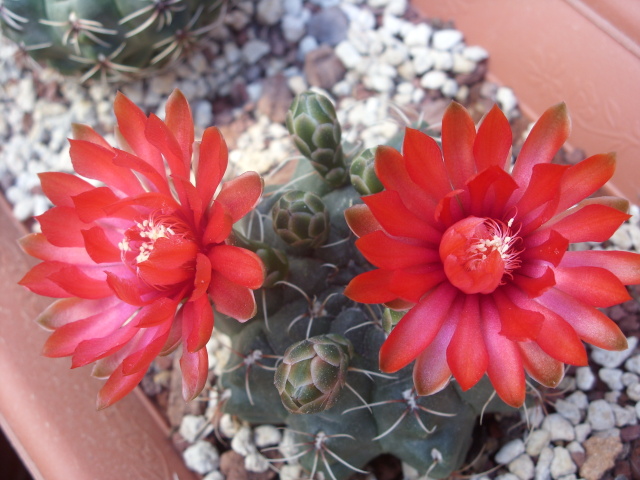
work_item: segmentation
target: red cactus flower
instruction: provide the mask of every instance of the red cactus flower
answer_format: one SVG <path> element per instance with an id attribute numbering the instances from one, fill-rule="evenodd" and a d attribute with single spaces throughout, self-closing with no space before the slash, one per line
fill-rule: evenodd
<path id="1" fill-rule="evenodd" d="M 566 251 L 572 242 L 606 241 L 627 218 L 627 201 L 606 197 L 585 200 L 613 175 L 615 159 L 613 154 L 595 155 L 571 167 L 549 163 L 569 135 L 570 121 L 564 103 L 548 109 L 534 126 L 509 174 L 512 135 L 507 119 L 496 106 L 486 115 L 477 132 L 471 117 L 463 107 L 453 102 L 445 112 L 442 125 L 442 153 L 436 141 L 417 130 L 407 129 L 401 154 L 386 145 L 376 149 L 375 170 L 386 190 L 363 198 L 364 205 L 356 205 L 345 213 L 350 227 L 358 237 L 357 248 L 377 269 L 356 276 L 344 291 L 349 298 L 364 303 L 383 303 L 400 310 L 411 307 L 391 333 L 380 350 L 380 369 L 392 373 L 416 360 L 413 370 L 414 385 L 421 396 L 435 393 L 447 385 L 452 374 L 464 391 L 474 386 L 486 372 L 499 396 L 509 405 L 519 407 L 525 399 L 525 372 L 544 386 L 556 386 L 563 377 L 564 364 L 587 365 L 587 355 L 582 341 L 610 350 L 626 349 L 627 341 L 616 324 L 596 308 L 611 306 L 631 299 L 624 285 L 640 283 L 640 254 L 614 251 Z"/>
<path id="2" fill-rule="evenodd" d="M 262 286 L 265 268 L 256 253 L 231 245 L 232 225 L 254 207 L 261 196 L 263 185 L 259 175 L 251 171 L 223 184 L 216 195 L 227 166 L 229 152 L 219 131 L 213 127 L 205 129 L 201 142 L 194 143 L 194 127 L 189 106 L 181 92 L 175 90 L 168 99 L 165 121 L 152 114 L 148 117 L 121 93 L 116 96 L 114 108 L 118 123 L 117 134 L 122 149 L 113 148 L 89 126 L 75 126 L 69 154 L 77 174 L 96 180 L 103 186 L 95 186 L 80 177 L 64 173 L 45 173 L 40 175 L 43 190 L 55 206 L 38 218 L 43 232 L 26 236 L 20 241 L 25 252 L 41 260 L 20 282 L 37 294 L 59 298 L 36 321 L 53 332 L 44 345 L 44 355 L 51 357 L 72 356 L 72 368 L 95 362 L 93 375 L 108 378 L 98 395 L 98 408 L 105 408 L 123 397 L 139 383 L 154 358 L 171 351 L 182 343 L 181 363 L 184 399 L 193 399 L 203 388 L 207 377 L 208 359 L 205 346 L 212 333 L 214 319 L 211 301 L 218 311 L 244 322 L 257 312 L 253 290 Z"/>

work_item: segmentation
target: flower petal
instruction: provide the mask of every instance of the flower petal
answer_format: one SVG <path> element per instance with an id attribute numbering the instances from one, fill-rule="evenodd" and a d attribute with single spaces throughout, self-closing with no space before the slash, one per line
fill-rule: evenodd
<path id="1" fill-rule="evenodd" d="M 131 170 L 139 173 L 147 179 L 154 188 L 148 188 L 151 190 L 156 189 L 154 190 L 171 197 L 171 192 L 165 174 L 157 171 L 153 165 L 137 156 L 122 150 L 116 149 L 113 163 L 117 166 Z"/>
<path id="2" fill-rule="evenodd" d="M 60 299 L 50 304 L 36 319 L 36 323 L 48 330 L 55 330 L 66 324 L 90 317 L 97 313 L 106 311 L 118 305 L 119 301 L 115 296 L 94 300 L 81 299 L 76 297 Z"/>
<path id="3" fill-rule="evenodd" d="M 114 294 L 106 281 L 106 277 L 103 272 L 97 270 L 97 276 L 91 276 L 87 274 L 91 272 L 86 269 L 82 269 L 74 265 L 68 265 L 48 275 L 50 280 L 73 296 L 88 299 L 97 299 L 107 297 Z"/>
<path id="4" fill-rule="evenodd" d="M 41 215 L 35 217 L 40 224 L 43 233 L 48 241 L 53 245 L 59 247 L 84 247 L 84 239 L 80 231 L 91 226 L 79 220 L 74 208 L 63 206 L 59 207 L 53 207 Z"/>
<path id="5" fill-rule="evenodd" d="M 388 190 L 393 190 L 397 191 L 406 207 L 416 215 L 429 223 L 433 217 L 433 212 L 436 204 L 410 177 L 405 165 L 405 159 L 398 151 L 388 146 L 380 145 L 376 150 L 375 161 L 374 165 L 376 174 L 383 185 Z"/>
<path id="6" fill-rule="evenodd" d="M 111 375 L 99 391 L 97 399 L 97 409 L 101 410 L 110 406 L 124 397 L 134 389 L 146 374 L 146 370 L 143 369 L 131 375 L 124 375 L 121 368 L 117 368 Z"/>
<path id="7" fill-rule="evenodd" d="M 542 163 L 550 163 L 557 152 L 569 136 L 571 124 L 567 109 L 563 102 L 546 110 L 533 127 L 522 147 L 514 166 L 512 174 L 516 182 L 522 187 L 526 187 L 529 183 L 534 165 Z"/>
<path id="8" fill-rule="evenodd" d="M 220 183 L 228 165 L 228 149 L 226 143 L 219 130 L 214 127 L 209 127 L 204 131 L 199 149 L 198 163 L 196 174 L 196 186 L 204 204 L 209 205 L 214 194 Z"/>
<path id="9" fill-rule="evenodd" d="M 525 402 L 525 379 L 522 358 L 516 342 L 510 340 L 499 333 L 502 327 L 498 311 L 492 301 L 490 296 L 483 296 L 480 302 L 483 334 L 489 360 L 487 368 L 487 374 L 499 397 L 507 404 L 518 409 Z"/>
<path id="10" fill-rule="evenodd" d="M 413 380 L 416 391 L 418 395 L 432 395 L 444 389 L 449 383 L 451 376 L 451 371 L 447 362 L 446 350 L 455 331 L 462 307 L 462 302 L 458 302 L 453 307 L 448 317 L 433 340 L 428 347 L 421 352 L 416 359 L 413 369 Z"/>
<path id="11" fill-rule="evenodd" d="M 188 352 L 193 353 L 205 347 L 206 343 L 210 340 L 214 325 L 214 317 L 211 305 L 207 296 L 202 296 L 192 302 L 188 302 L 184 304 L 182 317 L 183 325 L 183 335 L 186 335 L 185 342 L 185 347 Z"/>
<path id="12" fill-rule="evenodd" d="M 147 328 L 157 326 L 161 324 L 175 316 L 179 304 L 179 300 L 175 300 L 165 297 L 159 297 L 158 299 L 140 309 L 134 320 L 134 323 L 137 328 Z"/>
<path id="13" fill-rule="evenodd" d="M 522 274 L 524 269 L 519 270 L 513 274 L 513 283 L 526 293 L 531 298 L 535 298 L 541 295 L 556 284 L 554 270 L 547 266 L 541 275 L 537 276 L 530 276 Z"/>
<path id="14" fill-rule="evenodd" d="M 419 217 L 415 216 L 410 210 L 406 208 L 399 195 L 396 191 L 391 190 L 388 190 L 361 198 L 369 208 L 371 212 L 386 232 L 393 236 L 408 237 L 422 240 L 433 245 L 437 245 L 442 235 L 441 233 Z"/>
<path id="15" fill-rule="evenodd" d="M 113 150 L 113 149 L 104 138 L 100 135 L 92 128 L 86 125 L 84 125 L 73 123 L 72 126 L 72 137 L 77 140 L 82 140 L 91 142 L 105 148 Z"/>
<path id="16" fill-rule="evenodd" d="M 613 321 L 600 311 L 557 289 L 551 289 L 535 301 L 556 313 L 572 326 L 575 331 L 582 340 L 595 346 L 608 350 L 625 350 L 628 346 L 627 341 L 621 330 Z"/>
<path id="17" fill-rule="evenodd" d="M 135 351 L 126 357 L 122 363 L 122 372 L 126 375 L 133 375 L 140 371 L 146 372 L 150 364 L 159 354 L 165 344 L 169 334 L 171 323 L 167 322 L 154 327 L 148 328 L 141 331 L 142 333 L 137 339 L 135 346 Z"/>
<path id="18" fill-rule="evenodd" d="M 451 102 L 445 111 L 442 121 L 442 144 L 445 166 L 454 189 L 463 188 L 468 180 L 476 173 L 476 164 L 474 158 L 474 144 L 476 137 L 476 130 L 474 122 L 465 108 L 457 102 Z"/>
<path id="19" fill-rule="evenodd" d="M 192 155 L 194 139 L 194 125 L 191 111 L 188 103 L 182 92 L 178 89 L 174 89 L 167 101 L 165 108 L 165 122 L 168 128 L 173 134 L 180 148 L 186 171 L 189 171 Z"/>
<path id="20" fill-rule="evenodd" d="M 446 352 L 448 365 L 463 391 L 470 389 L 479 381 L 487 370 L 489 359 L 481 328 L 479 301 L 479 295 L 465 295 L 464 304 L 460 314 L 460 318 L 457 324 L 455 333 L 452 337 Z"/>
<path id="21" fill-rule="evenodd" d="M 117 329 L 113 332 L 100 338 L 92 338 L 81 341 L 75 350 L 72 356 L 72 368 L 77 368 L 88 364 L 110 355 L 121 348 L 134 337 L 138 330 L 131 322 Z"/>
<path id="22" fill-rule="evenodd" d="M 496 290 L 493 294 L 493 298 L 500 317 L 501 325 L 501 329 L 499 333 L 513 341 L 519 342 L 529 340 L 535 340 L 538 336 L 544 321 L 544 316 L 540 313 L 522 308 L 513 303 L 509 297 L 505 293 L 500 290 Z"/>
<path id="23" fill-rule="evenodd" d="M 236 284 L 230 281 L 218 273 L 213 271 L 209 292 L 217 311 L 223 314 L 231 317 L 243 323 L 256 315 L 257 309 L 254 295 L 251 289 Z"/>
<path id="24" fill-rule="evenodd" d="M 232 230 L 233 220 L 230 214 L 223 205 L 216 201 L 215 200 L 210 209 L 207 224 L 203 236 L 203 241 L 205 245 L 221 243 L 225 241 L 230 235 Z"/>
<path id="25" fill-rule="evenodd" d="M 379 268 L 392 269 L 404 268 L 431 263 L 439 261 L 440 257 L 437 250 L 430 248 L 408 244 L 396 239 L 390 237 L 381 231 L 376 231 L 360 238 L 355 242 L 356 246 L 367 260 Z"/>
<path id="26" fill-rule="evenodd" d="M 595 203 L 588 203 L 570 210 L 567 215 L 557 221 L 550 221 L 544 228 L 551 228 L 565 238 L 571 243 L 582 242 L 603 242 L 609 239 L 622 223 L 631 217 L 629 215 L 609 206 Z"/>
<path id="27" fill-rule="evenodd" d="M 114 151 L 90 142 L 81 140 L 70 140 L 70 155 L 75 171 L 82 176 L 100 181 L 111 187 L 115 188 L 127 195 L 135 195 L 145 192 L 136 176 L 131 170 L 117 166 L 112 162 L 115 155 Z"/>
<path id="28" fill-rule="evenodd" d="M 558 386 L 564 377 L 564 364 L 548 355 L 533 341 L 518 343 L 524 367 L 527 373 L 536 381 L 546 387 L 550 388 L 554 388 Z"/>
<path id="29" fill-rule="evenodd" d="M 223 183 L 221 190 L 217 196 L 216 201 L 224 205 L 231 216 L 234 223 L 244 216 L 256 206 L 262 194 L 264 183 L 262 177 L 255 172 L 249 171 L 227 182 Z"/>
<path id="30" fill-rule="evenodd" d="M 74 207 L 72 197 L 81 193 L 94 189 L 95 187 L 88 182 L 75 175 L 61 172 L 45 172 L 37 174 L 41 183 L 41 187 L 45 195 L 50 199 L 53 204 L 57 206 Z"/>
<path id="31" fill-rule="evenodd" d="M 600 188 L 612 177 L 615 170 L 616 157 L 614 153 L 600 154 L 592 156 L 568 168 L 562 179 L 561 186 L 560 199 L 557 208 L 558 212 L 563 211 L 586 198 L 590 195 L 594 193 Z"/>
<path id="32" fill-rule="evenodd" d="M 202 253 L 198 252 L 196 259 L 196 269 L 194 279 L 194 288 L 188 301 L 193 301 L 198 300 L 201 296 L 205 294 L 208 289 L 210 282 L 212 271 L 211 263 L 208 257 Z"/>
<path id="33" fill-rule="evenodd" d="M 261 287 L 263 283 L 265 275 L 265 267 L 258 255 L 249 250 L 229 245 L 216 245 L 209 251 L 208 255 L 212 268 L 230 281 L 237 284 L 254 290 Z"/>
<path id="34" fill-rule="evenodd" d="M 530 236 L 524 239 L 524 248 L 520 255 L 522 261 L 530 260 L 547 262 L 555 267 L 558 266 L 566 253 L 570 242 L 555 230 L 546 230 L 543 234 L 539 234 L 534 237 Z"/>
<path id="35" fill-rule="evenodd" d="M 506 203 L 518 187 L 510 175 L 501 168 L 494 165 L 488 167 L 470 179 L 467 183 L 467 188 L 469 193 L 468 210 L 468 214 L 476 216 L 484 216 L 498 218 L 503 214 Z"/>
<path id="36" fill-rule="evenodd" d="M 376 269 L 358 275 L 351 280 L 344 290 L 344 295 L 353 300 L 359 303 L 373 304 L 384 303 L 394 300 L 397 296 L 391 290 L 391 283 L 394 272 L 390 270 Z"/>
<path id="37" fill-rule="evenodd" d="M 182 393 L 185 401 L 190 401 L 194 399 L 198 396 L 205 386 L 208 374 L 208 354 L 206 349 L 201 349 L 194 353 L 189 352 L 184 348 L 182 354 L 180 361 L 183 382 L 182 385 Z"/>
<path id="38" fill-rule="evenodd" d="M 118 132 L 123 138 L 136 156 L 151 165 L 157 173 L 166 178 L 164 163 L 158 149 L 148 142 L 145 133 L 147 117 L 134 103 L 121 93 L 118 92 L 114 101 L 114 110 L 118 125 Z"/>
<path id="39" fill-rule="evenodd" d="M 382 227 L 367 206 L 363 204 L 357 204 L 345 209 L 344 216 L 345 214 L 345 219 L 349 227 L 357 237 L 361 237 L 378 230 L 382 230 Z"/>
<path id="40" fill-rule="evenodd" d="M 89 256 L 85 248 L 79 247 L 59 247 L 52 245 L 42 233 L 32 233 L 23 237 L 18 240 L 21 247 L 25 253 L 38 259 L 46 261 L 56 261 L 64 263 L 69 263 L 85 265 L 93 265 L 94 261 Z"/>
<path id="41" fill-rule="evenodd" d="M 557 288 L 591 306 L 603 308 L 609 307 L 622 303 L 631 299 L 631 297 L 621 281 L 612 273 L 604 268 L 585 266 L 580 267 L 555 268 L 555 276 Z"/>
<path id="42" fill-rule="evenodd" d="M 380 349 L 380 369 L 385 372 L 390 373 L 396 372 L 410 363 L 425 349 L 429 346 L 437 334 L 448 315 L 458 291 L 446 282 L 439 286 L 426 296 L 403 317 L 393 330 Z"/>
<path id="43" fill-rule="evenodd" d="M 560 264 L 561 267 L 574 267 L 587 266 L 604 268 L 608 270 L 612 273 L 625 285 L 631 285 L 640 284 L 640 255 L 634 252 L 618 251 L 602 251 L 590 250 L 588 251 L 570 251 L 566 252 Z"/>
<path id="44" fill-rule="evenodd" d="M 444 163 L 440 149 L 435 140 L 419 130 L 407 128 L 405 132 L 403 147 L 403 153 L 405 160 L 406 169 L 411 179 L 436 202 L 451 190 L 451 184 Z"/>
<path id="45" fill-rule="evenodd" d="M 442 282 L 446 280 L 446 275 L 440 263 L 435 263 L 422 266 L 412 267 L 404 269 L 394 270 L 389 288 L 395 297 L 403 299 L 413 303 L 417 303 L 421 299 L 423 295 Z"/>
<path id="46" fill-rule="evenodd" d="M 86 230 L 82 230 L 81 232 L 83 236 L 87 253 L 95 263 L 112 263 L 121 261 L 121 252 L 117 246 L 113 245 L 102 228 L 97 226 L 96 226 Z"/>
<path id="47" fill-rule="evenodd" d="M 512 131 L 508 120 L 504 114 L 497 105 L 494 105 L 487 115 L 483 118 L 478 130 L 476 138 L 473 147 L 473 153 L 478 173 L 492 166 L 496 166 L 504 170 L 508 165 L 510 158 L 510 153 L 512 146 Z"/>

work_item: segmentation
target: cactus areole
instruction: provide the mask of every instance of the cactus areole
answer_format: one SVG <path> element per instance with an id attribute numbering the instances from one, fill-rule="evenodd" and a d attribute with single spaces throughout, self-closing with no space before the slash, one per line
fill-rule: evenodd
<path id="1" fill-rule="evenodd" d="M 512 410 L 525 402 L 525 374 L 545 386 L 558 385 L 566 364 L 583 365 L 587 360 L 583 341 L 608 349 L 625 349 L 627 341 L 615 323 L 598 310 L 629 299 L 624 285 L 640 283 L 640 254 L 610 251 L 567 251 L 571 242 L 605 241 L 627 217 L 625 201 L 611 198 L 585 199 L 612 177 L 614 155 L 596 155 L 570 167 L 550 163 L 570 132 L 566 106 L 551 107 L 534 126 L 510 171 L 511 131 L 506 117 L 494 107 L 476 128 L 465 108 L 453 102 L 444 113 L 440 143 L 418 129 L 406 128 L 401 152 L 386 144 L 360 152 L 342 146 L 341 128 L 330 100 L 311 91 L 296 97 L 287 116 L 287 127 L 303 157 L 291 182 L 263 189 L 258 174 L 246 173 L 221 185 L 228 157 L 225 144 L 217 129 L 207 129 L 197 149 L 193 149 L 193 127 L 187 103 L 178 91 L 168 100 L 166 120 L 144 115 L 120 94 L 116 100 L 116 114 L 124 143 L 121 149 L 111 147 L 89 127 L 77 127 L 70 154 L 78 174 L 104 182 L 98 188 L 71 174 L 43 173 L 43 189 L 56 206 L 39 218 L 43 231 L 22 240 L 25 251 L 42 260 L 20 282 L 36 293 L 61 298 L 37 320 L 53 332 L 45 346 L 45 355 L 72 357 L 74 366 L 95 362 L 94 374 L 108 379 L 99 397 L 102 408 L 119 399 L 139 382 L 153 358 L 180 345 L 185 398 L 194 398 L 208 379 L 206 344 L 216 319 L 215 331 L 227 335 L 232 358 L 213 386 L 221 391 L 221 409 L 250 423 L 286 424 L 287 459 L 299 461 L 311 478 L 319 471 L 335 480 L 344 480 L 380 453 L 390 453 L 431 478 L 446 478 L 464 463 L 479 412 Z"/>

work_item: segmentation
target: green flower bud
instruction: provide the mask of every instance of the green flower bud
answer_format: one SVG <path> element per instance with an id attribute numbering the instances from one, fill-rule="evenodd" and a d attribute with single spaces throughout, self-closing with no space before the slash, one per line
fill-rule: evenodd
<path id="1" fill-rule="evenodd" d="M 301 94 L 296 97 L 287 113 L 286 124 L 296 146 L 303 155 L 310 160 L 313 166 L 329 185 L 335 188 L 345 185 L 348 179 L 348 172 L 341 143 L 341 128 L 334 108 L 328 97 L 309 91 Z"/>
<path id="2" fill-rule="evenodd" d="M 330 226 L 329 212 L 320 197 L 310 192 L 296 191 L 289 191 L 281 197 L 272 210 L 273 227 L 278 235 L 288 244 L 293 247 L 306 248 L 318 248 L 326 242 L 329 236 Z"/>
<path id="3" fill-rule="evenodd" d="M 274 382 L 279 393 L 283 404 L 291 413 L 300 413 L 309 414 L 318 413 L 332 407 L 338 399 L 339 394 L 346 381 L 346 376 L 353 350 L 353 346 L 349 340 L 339 334 L 332 333 L 309 338 L 296 343 L 287 348 L 284 354 L 283 360 L 276 370 Z"/>
<path id="4" fill-rule="evenodd" d="M 375 152 L 376 148 L 370 148 L 363 151 L 352 163 L 350 169 L 350 180 L 356 191 L 363 196 L 381 192 L 384 188 L 377 176 L 374 168 Z"/>
<path id="5" fill-rule="evenodd" d="M 405 311 L 396 311 L 389 308 L 385 308 L 382 315 L 382 326 L 387 335 L 390 334 L 391 331 L 398 323 L 406 313 Z"/>

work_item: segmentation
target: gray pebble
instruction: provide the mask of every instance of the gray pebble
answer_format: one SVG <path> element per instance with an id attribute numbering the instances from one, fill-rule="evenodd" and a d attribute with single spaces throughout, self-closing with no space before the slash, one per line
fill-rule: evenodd
<path id="1" fill-rule="evenodd" d="M 635 383 L 631 385 L 626 389 L 627 396 L 632 400 L 635 401 L 640 401 L 640 383 Z"/>
<path id="2" fill-rule="evenodd" d="M 536 464 L 535 471 L 535 480 L 548 480 L 551 478 L 550 469 L 551 463 L 553 459 L 554 455 L 553 450 L 549 447 L 545 447 L 540 453 Z"/>
<path id="3" fill-rule="evenodd" d="M 573 461 L 569 452 L 565 447 L 555 447 L 553 451 L 553 458 L 550 467 L 550 471 L 552 478 L 556 479 L 576 472 L 577 468 Z"/>
<path id="4" fill-rule="evenodd" d="M 453 47 L 462 42 L 463 38 L 462 32 L 452 29 L 442 29 L 434 32 L 432 39 L 432 45 L 434 49 L 441 50 L 451 50 Z"/>
<path id="5" fill-rule="evenodd" d="M 589 366 L 585 366 L 576 368 L 576 372 L 575 376 L 577 388 L 584 391 L 590 391 L 593 387 L 595 383 L 596 378 Z"/>
<path id="6" fill-rule="evenodd" d="M 599 365 L 610 368 L 617 368 L 632 354 L 638 342 L 637 337 L 631 336 L 628 339 L 628 349 L 621 351 L 609 351 L 594 347 L 591 356 L 592 360 Z"/>
<path id="7" fill-rule="evenodd" d="M 575 426 L 574 429 L 575 433 L 576 441 L 582 443 L 587 439 L 590 434 L 592 430 L 590 423 L 583 423 Z"/>
<path id="8" fill-rule="evenodd" d="M 580 423 L 581 418 L 581 414 L 580 410 L 577 405 L 567 400 L 563 399 L 558 399 L 554 405 L 556 410 L 561 416 L 570 421 L 572 425 L 576 425 Z"/>
<path id="9" fill-rule="evenodd" d="M 599 378 L 605 383 L 606 383 L 610 390 L 618 391 L 623 389 L 624 386 L 622 382 L 622 371 L 616 368 L 605 368 L 600 369 L 598 373 Z"/>
<path id="10" fill-rule="evenodd" d="M 600 431 L 609 429 L 615 427 L 615 417 L 610 403 L 605 400 L 594 400 L 589 406 L 587 416 L 588 421 L 594 431 Z"/>
<path id="11" fill-rule="evenodd" d="M 186 449 L 183 453 L 183 458 L 187 467 L 191 470 L 203 475 L 219 468 L 220 462 L 220 458 L 218 450 L 209 442 L 205 441 L 198 441 Z"/>
<path id="12" fill-rule="evenodd" d="M 625 368 L 630 372 L 640 375 L 640 355 L 635 355 L 627 360 L 625 363 Z"/>
<path id="13" fill-rule="evenodd" d="M 558 413 L 554 413 L 547 416 L 544 420 L 541 427 L 543 430 L 547 430 L 550 434 L 551 441 L 571 441 L 575 439 L 575 433 L 573 427 L 570 422 Z"/>
<path id="14" fill-rule="evenodd" d="M 546 430 L 535 430 L 527 437 L 526 444 L 526 453 L 531 456 L 538 456 L 544 448 L 548 446 L 550 442 L 551 436 L 550 432 Z"/>
<path id="15" fill-rule="evenodd" d="M 525 452 L 525 447 L 524 442 L 520 439 L 514 439 L 503 446 L 494 457 L 495 461 L 500 464 L 507 464 L 514 460 L 517 457 Z"/>
<path id="16" fill-rule="evenodd" d="M 421 86 L 426 89 L 434 90 L 438 90 L 442 88 L 446 81 L 448 77 L 444 72 L 434 70 L 426 73 L 422 78 L 420 82 Z"/>
<path id="17" fill-rule="evenodd" d="M 508 468 L 511 473 L 517 476 L 519 480 L 529 480 L 533 478 L 535 474 L 535 466 L 533 461 L 528 454 L 522 454 L 508 464 Z"/>

